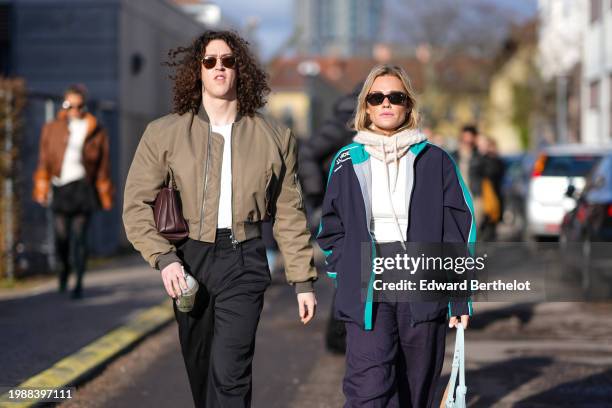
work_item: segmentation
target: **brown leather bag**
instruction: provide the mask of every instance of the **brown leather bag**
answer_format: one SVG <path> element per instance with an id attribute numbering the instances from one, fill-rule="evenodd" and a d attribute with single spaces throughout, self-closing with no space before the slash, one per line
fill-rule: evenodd
<path id="1" fill-rule="evenodd" d="M 188 224 L 183 216 L 181 202 L 179 192 L 176 185 L 172 169 L 169 169 L 169 171 L 165 186 L 161 188 L 156 197 L 153 209 L 156 228 L 159 233 L 171 243 L 179 242 L 187 238 L 189 234 Z"/>

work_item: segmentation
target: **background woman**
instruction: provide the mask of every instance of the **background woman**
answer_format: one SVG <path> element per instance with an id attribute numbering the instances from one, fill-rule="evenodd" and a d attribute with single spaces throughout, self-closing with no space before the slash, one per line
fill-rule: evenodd
<path id="1" fill-rule="evenodd" d="M 92 114 L 86 111 L 86 92 L 84 86 L 74 85 L 65 91 L 62 109 L 58 114 L 57 119 L 45 125 L 41 131 L 38 166 L 34 176 L 33 199 L 40 204 L 46 206 L 49 200 L 49 192 L 52 186 L 51 207 L 53 211 L 57 253 L 62 264 L 59 276 L 59 292 L 65 291 L 71 268 L 76 270 L 76 283 L 72 294 L 72 298 L 80 298 L 82 294 L 82 283 L 87 261 L 87 244 L 86 239 L 89 220 L 92 213 L 101 206 L 106 211 L 112 207 L 112 197 L 113 189 L 110 177 L 109 145 L 107 133 Z"/>

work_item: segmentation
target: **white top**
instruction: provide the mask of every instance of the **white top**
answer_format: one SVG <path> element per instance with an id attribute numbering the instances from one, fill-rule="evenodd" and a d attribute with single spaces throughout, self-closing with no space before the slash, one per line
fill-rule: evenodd
<path id="1" fill-rule="evenodd" d="M 402 239 L 399 235 L 391 209 L 391 204 L 389 201 L 384 167 L 385 165 L 382 161 L 372 157 L 371 161 L 372 181 L 372 210 L 371 231 L 374 239 L 378 242 L 382 242 L 401 241 Z M 394 190 L 393 184 L 395 179 L 396 169 L 395 161 L 387 164 L 389 179 L 389 190 L 391 194 L 393 208 L 397 217 L 402 233 L 404 242 L 406 239 L 408 216 L 406 210 L 406 155 L 399 160 L 399 172 L 397 176 L 397 183 Z"/>
<path id="2" fill-rule="evenodd" d="M 224 143 L 221 174 L 220 196 L 218 212 L 217 228 L 232 228 L 232 189 L 231 144 L 231 139 L 232 123 L 218 126 L 212 124 L 212 131 L 221 135 L 224 139 Z"/>
<path id="3" fill-rule="evenodd" d="M 64 155 L 60 175 L 52 178 L 52 183 L 57 186 L 61 186 L 80 179 L 84 178 L 86 174 L 82 161 L 83 146 L 87 133 L 87 121 L 84 119 L 71 119 L 68 124 L 69 132 L 69 136 L 66 149 Z"/>

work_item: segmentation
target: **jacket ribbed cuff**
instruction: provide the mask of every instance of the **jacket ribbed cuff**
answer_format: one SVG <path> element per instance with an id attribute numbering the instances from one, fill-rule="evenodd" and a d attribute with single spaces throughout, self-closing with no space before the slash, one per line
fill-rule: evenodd
<path id="1" fill-rule="evenodd" d="M 156 265 L 158 270 L 162 271 L 165 267 L 173 263 L 173 262 L 177 262 L 181 264 L 182 266 L 182 261 L 174 251 L 170 251 L 170 252 L 163 254 L 159 255 L 157 259 Z"/>
<path id="2" fill-rule="evenodd" d="M 313 281 L 311 280 L 307 280 L 309 281 L 302 282 L 298 282 L 294 283 L 295 291 L 297 294 L 301 293 L 314 292 Z"/>

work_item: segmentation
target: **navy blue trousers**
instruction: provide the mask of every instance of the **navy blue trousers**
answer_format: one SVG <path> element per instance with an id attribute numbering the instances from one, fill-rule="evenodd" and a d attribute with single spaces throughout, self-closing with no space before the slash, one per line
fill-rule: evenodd
<path id="1" fill-rule="evenodd" d="M 346 399 L 345 408 L 386 408 L 390 407 L 413 408 L 427 408 L 433 406 L 437 382 L 440 376 L 444 360 L 447 320 L 444 314 L 433 320 L 420 323 L 413 327 L 411 320 L 411 302 L 381 301 L 373 304 L 373 329 L 369 331 L 363 329 L 362 324 L 353 322 L 345 322 L 346 332 L 346 370 L 342 388 Z M 378 245 L 380 256 L 392 256 L 397 250 L 398 245 L 391 243 Z"/>
<path id="2" fill-rule="evenodd" d="M 345 408 L 355 408 L 359 407 L 378 408 L 396 407 L 407 408 L 424 408 L 433 406 L 437 381 L 440 376 L 444 359 L 447 320 L 443 316 L 434 321 L 420 323 L 413 327 L 410 323 L 410 303 L 375 303 L 375 319 L 372 331 L 365 331 L 358 323 L 346 322 L 346 371 L 343 383 L 343 389 L 346 399 Z"/>

